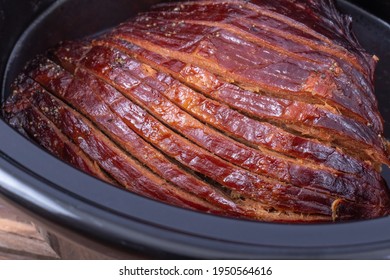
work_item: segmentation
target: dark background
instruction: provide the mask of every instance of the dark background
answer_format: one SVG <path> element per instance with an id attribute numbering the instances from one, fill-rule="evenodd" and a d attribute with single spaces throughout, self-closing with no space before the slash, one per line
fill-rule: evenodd
<path id="1" fill-rule="evenodd" d="M 388 22 L 390 22 L 390 0 L 352 0 L 348 2 L 350 2 L 354 3 L 359 6 L 383 19 L 384 20 Z"/>

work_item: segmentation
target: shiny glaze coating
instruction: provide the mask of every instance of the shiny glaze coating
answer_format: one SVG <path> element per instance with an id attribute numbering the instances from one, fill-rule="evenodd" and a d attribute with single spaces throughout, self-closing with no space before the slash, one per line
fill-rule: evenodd
<path id="1" fill-rule="evenodd" d="M 385 188 L 382 181 L 371 177 L 377 175 L 374 171 L 360 178 L 354 176 L 307 165 L 268 151 L 254 149 L 244 145 L 206 126 L 192 116 L 193 115 L 206 122 L 218 129 L 240 137 L 252 144 L 257 144 L 257 139 L 273 139 L 269 143 L 277 142 L 272 135 L 272 129 L 265 129 L 255 121 L 236 112 L 204 98 L 165 74 L 157 72 L 147 66 L 127 56 L 123 52 L 102 47 L 93 47 L 79 63 L 77 67 L 85 67 L 118 89 L 126 96 L 135 101 L 146 109 L 155 117 L 201 147 L 236 165 L 257 173 L 299 186 L 330 192 L 338 196 L 352 200 L 388 204 L 388 201 L 378 201 L 377 197 L 385 197 Z M 181 99 L 181 104 L 188 108 L 192 115 L 187 114 L 171 101 L 176 98 Z M 126 100 L 119 102 L 119 97 L 114 97 L 115 102 L 124 107 L 130 107 Z M 151 125 L 160 131 L 164 130 L 160 123 L 153 121 Z M 58 59 L 70 61 L 72 56 L 68 53 L 61 59 L 60 54 L 57 55 Z M 136 89 L 140 84 L 151 89 L 146 91 Z M 114 65 L 118 63 L 121 65 L 107 68 L 106 65 Z M 375 180 L 380 184 L 375 186 Z M 132 85 L 127 82 L 132 80 Z M 126 85 L 121 81 L 127 81 Z M 368 187 L 371 191 L 367 192 Z"/>
<path id="2" fill-rule="evenodd" d="M 332 108 L 328 106 L 315 105 L 293 100 L 277 98 L 244 90 L 237 86 L 223 81 L 217 76 L 202 68 L 164 57 L 122 40 L 111 38 L 105 38 L 93 42 L 97 45 L 105 45 L 117 48 L 145 63 L 163 72 L 168 73 L 175 78 L 213 99 L 221 102 L 252 117 L 271 122 L 272 123 L 262 123 L 262 126 L 266 126 L 276 134 L 285 134 L 280 139 L 291 138 L 291 143 L 304 142 L 308 141 L 297 136 L 289 137 L 287 133 L 273 126 L 275 122 L 281 126 L 285 126 L 302 134 L 311 136 L 326 142 L 336 142 L 337 146 L 342 147 L 353 154 L 357 146 L 364 150 L 369 142 L 374 143 L 378 141 L 377 136 L 366 126 L 355 120 L 340 114 Z M 345 172 L 358 172 L 355 168 L 360 168 L 360 164 L 353 158 L 340 154 L 337 150 L 318 143 L 313 139 L 310 143 L 311 149 L 300 149 L 299 146 L 288 144 L 278 145 L 278 139 L 272 139 L 272 149 L 290 155 L 311 160 Z M 261 145 L 263 138 L 257 138 L 257 144 Z M 76 44 L 72 44 L 71 48 L 81 48 Z M 359 154 L 354 154 L 358 156 L 366 156 Z M 249 119 L 243 116 L 244 119 Z"/>
<path id="3" fill-rule="evenodd" d="M 350 19 L 339 14 L 330 0 L 278 1 L 201 0 L 189 2 L 160 4 L 92 40 L 65 43 L 32 61 L 14 84 L 14 93 L 7 101 L 3 109 L 4 118 L 13 126 L 68 163 L 104 180 L 133 192 L 174 205 L 221 215 L 267 221 L 294 222 L 319 222 L 380 217 L 390 213 L 390 193 L 379 172 L 381 163 L 389 164 L 388 145 L 383 136 L 383 124 L 373 92 L 373 74 L 376 58 L 367 54 L 349 31 Z"/>
<path id="4" fill-rule="evenodd" d="M 220 207 L 229 213 L 241 213 L 242 209 L 222 193 L 211 187 L 196 176 L 189 174 L 178 167 L 139 136 L 122 120 L 120 114 L 126 112 L 126 110 L 120 101 L 121 96 L 115 95 L 116 91 L 111 87 L 87 73 L 81 71 L 75 79 L 71 74 L 49 60 L 44 58 L 36 61 L 36 67 L 31 66 L 34 70 L 29 72 L 29 76 L 60 98 L 64 100 L 86 116 L 107 135 L 109 135 L 111 139 L 146 166 L 163 178 L 180 188 L 193 194 L 206 199 L 208 201 Z M 138 126 L 143 130 L 147 130 L 148 127 L 140 121 Z"/>
<path id="5" fill-rule="evenodd" d="M 192 167 L 214 179 L 225 178 L 219 182 L 224 182 L 227 187 L 233 188 L 235 192 L 240 193 L 259 201 L 271 201 L 273 209 L 298 209 L 303 213 L 320 214 L 325 216 L 318 216 L 316 220 L 324 220 L 327 215 L 337 215 L 337 219 L 348 219 L 352 217 L 369 217 L 373 214 L 377 215 L 386 210 L 368 205 L 360 205 L 341 199 L 337 199 L 327 195 L 287 185 L 274 183 L 272 186 L 250 174 L 239 170 L 213 157 L 197 153 L 197 148 L 193 147 L 195 151 L 185 150 L 184 145 L 173 149 L 178 143 L 165 140 L 171 150 L 180 153 L 184 160 L 191 163 Z M 102 134 L 96 131 L 90 122 L 36 84 L 26 88 L 24 92 L 19 89 L 15 90 L 31 97 L 32 106 L 38 108 L 45 116 L 62 129 L 63 133 L 81 146 L 88 155 L 99 163 L 103 169 L 121 184 L 138 193 L 165 201 L 177 205 L 189 207 L 174 200 L 174 196 L 170 201 L 158 191 L 150 193 L 150 189 L 146 190 L 135 183 L 136 189 L 128 182 L 125 178 L 134 178 L 133 170 L 128 168 L 134 166 L 139 168 L 138 164 L 126 156 Z M 69 81 L 73 78 L 68 75 L 62 75 L 59 67 L 55 65 L 44 64 L 40 60 L 39 67 L 35 68 L 33 76 L 52 91 L 58 88 L 64 89 L 64 84 L 68 84 L 67 89 L 63 93 L 66 99 L 69 93 L 73 91 Z M 144 133 L 148 133 L 150 139 L 163 140 L 158 136 L 162 132 L 142 125 Z M 123 105 L 122 109 L 132 104 L 120 99 L 117 103 Z M 253 212 L 249 211 L 242 217 L 257 218 Z M 94 105 L 90 103 L 89 105 L 96 110 L 100 111 L 102 103 Z M 205 211 L 204 206 L 195 204 L 192 208 Z M 84 90 L 78 86 L 74 94 L 78 94 Z M 219 168 L 220 174 L 212 175 L 210 171 L 214 172 Z M 134 114 L 126 118 L 137 116 L 141 118 L 142 114 Z M 277 218 L 283 221 L 289 219 L 282 217 Z M 162 191 L 169 186 L 163 184 Z M 45 76 L 51 78 L 45 83 Z M 104 96 L 109 103 L 110 96 Z M 139 123 L 145 123 L 142 119 L 138 119 Z M 214 210 L 206 209 L 210 212 L 218 213 Z M 194 158 L 198 158 L 197 162 L 193 162 Z M 209 167 L 209 172 L 204 168 Z M 337 208 L 333 209 L 336 202 Z M 133 104 L 133 110 L 137 110 Z M 80 145 L 85 142 L 86 140 L 86 145 Z M 85 94 L 80 96 L 86 98 Z M 180 200 L 184 198 L 179 195 Z M 268 190 L 272 188 L 272 193 Z M 80 103 L 84 102 L 79 99 Z M 44 109 L 51 108 L 51 110 Z"/>
<path id="6" fill-rule="evenodd" d="M 117 183 L 103 173 L 99 166 L 87 157 L 87 155 L 76 145 L 67 139 L 57 127 L 41 113 L 37 109 L 32 107 L 30 102 L 22 104 L 22 100 L 15 100 L 15 98 L 20 98 L 20 95 L 13 95 L 14 98 L 11 103 L 5 105 L 6 118 L 11 125 L 16 128 L 29 138 L 35 141 L 56 156 L 67 162 L 71 165 L 89 174 L 112 184 L 116 185 Z M 20 104 L 20 106 L 13 106 L 16 104 Z"/>
<path id="7" fill-rule="evenodd" d="M 316 104 L 322 104 L 326 102 L 342 111 L 355 115 L 367 123 L 375 124 L 375 128 L 380 129 L 381 120 L 376 113 L 374 105 L 364 101 L 371 101 L 359 92 L 352 91 L 353 87 L 347 87 L 343 90 L 335 78 L 343 72 L 337 63 L 315 64 L 272 49 L 249 41 L 245 38 L 226 29 L 192 22 L 185 22 L 173 26 L 169 21 L 153 19 L 146 16 L 142 22 L 124 24 L 118 28 L 114 36 L 129 41 L 165 56 L 177 57 L 181 60 L 210 70 L 214 73 L 224 77 L 229 82 L 235 82 L 243 88 L 257 92 L 261 91 L 270 93 L 276 96 L 283 97 L 287 96 Z M 176 34 L 186 34 L 185 37 Z"/>
<path id="8" fill-rule="evenodd" d="M 31 86 L 26 87 L 22 84 L 14 88 L 16 94 L 20 94 L 31 103 L 31 107 L 35 112 L 39 111 L 48 120 L 58 128 L 60 128 L 64 136 L 80 147 L 83 152 L 92 160 L 96 162 L 101 168 L 122 186 L 136 193 L 175 205 L 219 214 L 223 213 L 222 210 L 211 204 L 206 203 L 195 196 L 192 196 L 173 187 L 149 171 L 114 144 L 91 123 L 67 105 L 48 92 L 38 84 L 26 78 L 25 82 Z M 34 125 L 41 125 L 40 120 L 35 118 L 37 114 L 29 114 L 27 110 L 15 111 L 11 114 L 19 114 L 19 118 L 30 117 Z"/>

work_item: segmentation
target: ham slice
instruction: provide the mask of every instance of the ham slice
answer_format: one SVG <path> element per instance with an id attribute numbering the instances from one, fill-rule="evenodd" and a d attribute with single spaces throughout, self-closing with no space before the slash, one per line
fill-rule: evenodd
<path id="1" fill-rule="evenodd" d="M 332 1 L 237 1 L 204 1 L 160 4 L 96 38 L 73 42 L 65 42 L 32 60 L 13 85 L 13 93 L 3 106 L 3 117 L 13 126 L 61 159 L 86 172 L 119 187 L 169 204 L 219 215 L 274 222 L 320 222 L 381 217 L 390 214 L 389 189 L 380 174 L 381 164 L 390 164 L 387 141 L 383 138 L 383 122 L 378 110 L 373 85 L 373 76 L 376 60 L 362 49 L 350 31 L 350 19 L 339 14 Z"/>

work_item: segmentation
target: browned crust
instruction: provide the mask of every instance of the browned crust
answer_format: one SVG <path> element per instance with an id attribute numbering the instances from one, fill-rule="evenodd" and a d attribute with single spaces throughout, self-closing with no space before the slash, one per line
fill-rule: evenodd
<path id="1" fill-rule="evenodd" d="M 372 83 L 375 60 L 363 51 L 349 30 L 350 19 L 340 16 L 330 0 L 310 1 L 256 0 L 251 3 L 236 0 L 202 1 L 174 4 L 162 4 L 92 41 L 62 44 L 49 54 L 50 59 L 39 57 L 29 64 L 14 85 L 14 93 L 3 107 L 4 116 L 9 123 L 70 164 L 102 179 L 142 195 L 178 206 L 221 215 L 269 221 L 292 222 L 318 222 L 378 217 L 390 214 L 389 190 L 378 172 L 381 163 L 389 164 L 388 143 L 383 137 L 383 121 L 378 111 Z M 311 9 L 309 14 L 290 12 Z M 281 113 L 275 115 L 277 105 Z"/>

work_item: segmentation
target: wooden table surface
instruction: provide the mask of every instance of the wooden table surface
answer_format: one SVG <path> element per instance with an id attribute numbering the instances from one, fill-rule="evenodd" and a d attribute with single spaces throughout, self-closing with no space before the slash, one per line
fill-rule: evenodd
<path id="1" fill-rule="evenodd" d="M 50 233 L 41 227 L 37 226 L 24 214 L 7 203 L 0 197 L 0 260 L 16 260 L 25 259 L 29 260 L 44 259 L 112 259 L 112 257 L 90 249 L 58 236 Z"/>
<path id="2" fill-rule="evenodd" d="M 59 257 L 51 245 L 47 234 L 41 231 L 25 216 L 19 211 L 12 207 L 0 198 L 0 259 L 58 259 Z"/>

